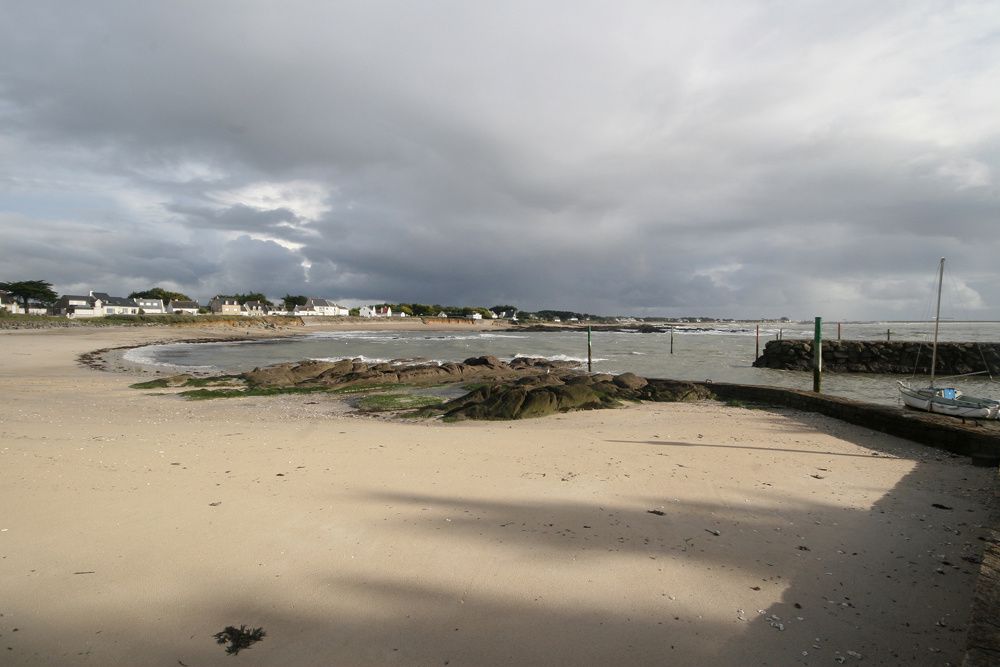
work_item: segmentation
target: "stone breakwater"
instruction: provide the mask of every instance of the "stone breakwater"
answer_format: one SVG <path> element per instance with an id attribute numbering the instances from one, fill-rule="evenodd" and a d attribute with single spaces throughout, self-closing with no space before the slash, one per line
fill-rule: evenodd
<path id="1" fill-rule="evenodd" d="M 835 340 L 822 342 L 823 370 L 833 372 L 883 373 L 891 374 L 929 374 L 932 354 L 930 343 L 907 341 L 868 341 Z M 987 371 L 991 374 L 1000 374 L 1000 343 L 947 342 L 938 344 L 937 374 L 955 375 Z M 789 370 L 811 370 L 813 362 L 813 342 L 809 340 L 779 340 L 767 342 L 762 355 L 753 363 L 755 367 Z"/>

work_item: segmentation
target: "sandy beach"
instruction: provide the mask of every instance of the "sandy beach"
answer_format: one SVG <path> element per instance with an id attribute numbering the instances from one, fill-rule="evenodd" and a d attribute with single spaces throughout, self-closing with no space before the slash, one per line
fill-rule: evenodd
<path id="1" fill-rule="evenodd" d="M 0 332 L 0 664 L 7 665 L 830 665 L 959 665 L 995 471 L 910 442 L 808 413 L 746 409 L 719 404 L 651 404 L 516 422 L 402 423 L 347 414 L 337 399 L 311 395 L 193 402 L 128 386 L 149 374 L 98 371 L 77 363 L 78 355 L 97 349 L 234 333 L 195 329 L 80 329 Z M 228 625 L 264 627 L 265 639 L 232 657 L 212 637 Z"/>

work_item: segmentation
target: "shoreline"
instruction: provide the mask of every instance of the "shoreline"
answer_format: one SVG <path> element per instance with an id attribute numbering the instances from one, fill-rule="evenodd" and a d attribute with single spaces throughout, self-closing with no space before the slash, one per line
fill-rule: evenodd
<path id="1" fill-rule="evenodd" d="M 776 386 L 706 381 L 681 381 L 709 392 L 719 400 L 763 406 L 790 408 L 820 414 L 950 452 L 970 456 L 975 465 L 995 467 L 1000 460 L 1000 422 L 976 420 L 968 421 L 876 403 Z M 179 343 L 241 342 L 308 335 L 309 331 L 268 331 L 269 335 L 250 338 L 236 336 L 208 337 L 162 341 L 99 350 L 79 356 L 78 361 L 98 370 L 156 377 L 176 375 L 178 368 L 134 361 L 125 358 L 129 350 L 148 345 Z M 187 368 L 182 373 L 196 377 L 212 377 L 220 371 L 203 371 Z M 646 381 L 674 383 L 675 379 L 644 377 Z M 352 330 L 343 326 L 328 330 Z M 391 363 L 411 360 L 393 359 Z"/>
<path id="2" fill-rule="evenodd" d="M 248 665 L 523 664 L 826 664 L 855 652 L 872 664 L 960 664 L 977 568 L 973 562 L 988 535 L 993 474 L 938 451 L 822 416 L 790 410 L 752 410 L 715 403 L 642 405 L 517 422 L 403 423 L 345 417 L 330 403 L 310 395 L 195 402 L 128 389 L 130 373 L 101 373 L 78 363 L 77 357 L 97 349 L 171 339 L 160 331 L 121 329 L 0 332 L 9 359 L 0 368 L 0 391 L 8 398 L 2 424 L 0 504 L 9 510 L 0 522 L 0 649 L 10 665 L 79 665 L 82 653 L 97 664 L 230 664 L 211 636 L 227 625 L 264 627 L 268 636 L 239 656 Z"/>

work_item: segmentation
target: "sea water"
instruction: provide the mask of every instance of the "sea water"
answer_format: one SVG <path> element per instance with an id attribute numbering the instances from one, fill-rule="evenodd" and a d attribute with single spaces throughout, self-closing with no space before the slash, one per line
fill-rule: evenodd
<path id="1" fill-rule="evenodd" d="M 443 363 L 489 354 L 506 361 L 519 356 L 578 362 L 585 371 L 587 359 L 587 331 L 578 330 L 539 332 L 495 331 L 449 331 L 417 332 L 389 331 L 345 331 L 317 332 L 288 338 L 212 343 L 171 344 L 132 349 L 125 355 L 130 361 L 185 372 L 239 372 L 266 365 L 310 359 L 331 360 L 359 358 L 368 362 L 399 360 Z M 774 370 L 752 367 L 758 341 L 756 324 L 705 324 L 675 326 L 671 353 L 671 333 L 603 332 L 592 332 L 593 372 L 617 373 L 629 371 L 647 377 L 769 385 L 811 390 L 812 372 Z M 898 402 L 897 377 L 888 375 L 835 373 L 828 372 L 823 375 L 823 392 L 876 403 L 894 404 Z M 869 322 L 840 324 L 840 336 L 846 340 L 910 340 L 931 343 L 934 323 Z M 941 322 L 940 341 L 1000 342 L 1000 322 Z M 813 323 L 761 324 L 758 338 L 761 351 L 767 341 L 777 339 L 813 339 Z M 955 381 L 968 395 L 1000 395 L 1000 387 L 984 375 Z M 837 339 L 838 323 L 824 323 L 823 337 L 828 340 Z"/>

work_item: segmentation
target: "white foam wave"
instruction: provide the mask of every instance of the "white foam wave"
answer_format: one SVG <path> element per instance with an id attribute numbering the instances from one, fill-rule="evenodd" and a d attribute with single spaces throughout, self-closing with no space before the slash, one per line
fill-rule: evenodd
<path id="1" fill-rule="evenodd" d="M 319 339 L 354 340 L 383 341 L 401 338 L 398 332 L 349 331 L 332 331 L 328 332 L 314 332 L 307 335 L 308 338 Z"/>
<path id="2" fill-rule="evenodd" d="M 393 340 L 434 340 L 455 341 L 501 339 L 511 338 L 515 339 L 528 338 L 524 335 L 496 333 L 460 333 L 438 332 L 431 334 L 417 332 L 375 331 L 361 330 L 363 331 L 337 331 L 315 332 L 308 334 L 307 338 L 320 339 L 350 340 L 383 342 Z"/>
<path id="3" fill-rule="evenodd" d="M 333 363 L 346 360 L 352 361 L 356 360 L 362 363 L 372 364 L 383 363 L 387 363 L 393 360 L 383 358 L 371 357 L 367 357 L 363 355 L 343 355 L 345 356 L 321 357 L 310 357 L 310 360 Z"/>

